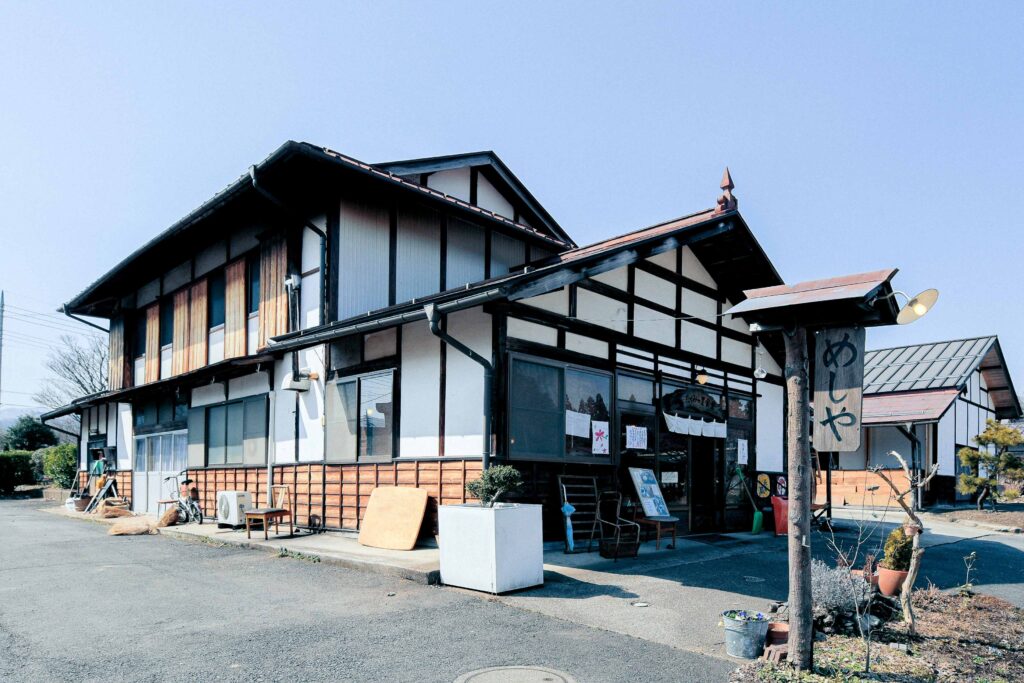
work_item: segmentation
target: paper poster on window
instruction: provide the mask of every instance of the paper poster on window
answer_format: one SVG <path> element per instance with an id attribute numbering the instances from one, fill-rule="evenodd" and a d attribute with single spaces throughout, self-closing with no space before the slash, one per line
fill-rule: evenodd
<path id="1" fill-rule="evenodd" d="M 647 428 L 642 426 L 626 425 L 626 449 L 647 450 L 648 446 L 647 432 Z"/>
<path id="2" fill-rule="evenodd" d="M 609 444 L 608 421 L 591 421 L 592 437 L 592 454 L 609 454 Z"/>
<path id="3" fill-rule="evenodd" d="M 666 484 L 679 484 L 679 471 L 661 471 L 661 483 Z"/>
<path id="4" fill-rule="evenodd" d="M 737 439 L 737 463 L 743 465 L 748 464 L 748 441 L 745 439 Z"/>
<path id="5" fill-rule="evenodd" d="M 591 419 L 589 414 L 568 410 L 564 411 L 566 416 L 565 429 L 566 435 L 585 438 L 590 438 L 591 434 Z"/>

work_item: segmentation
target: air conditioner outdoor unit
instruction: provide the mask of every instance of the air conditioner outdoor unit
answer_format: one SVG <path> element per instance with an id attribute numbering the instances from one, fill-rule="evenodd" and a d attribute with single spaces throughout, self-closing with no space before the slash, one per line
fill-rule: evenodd
<path id="1" fill-rule="evenodd" d="M 245 524 L 244 512 L 253 508 L 251 496 L 247 491 L 218 491 L 217 496 L 217 526 L 224 526 L 239 527 Z"/>

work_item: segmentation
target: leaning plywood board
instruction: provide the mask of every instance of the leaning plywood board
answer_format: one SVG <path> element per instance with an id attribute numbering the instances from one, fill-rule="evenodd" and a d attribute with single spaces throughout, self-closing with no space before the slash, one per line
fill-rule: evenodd
<path id="1" fill-rule="evenodd" d="M 425 490 L 406 487 L 378 487 L 373 490 L 362 522 L 358 542 L 365 546 L 398 550 L 412 550 L 416 542 L 426 510 L 428 497 Z"/>

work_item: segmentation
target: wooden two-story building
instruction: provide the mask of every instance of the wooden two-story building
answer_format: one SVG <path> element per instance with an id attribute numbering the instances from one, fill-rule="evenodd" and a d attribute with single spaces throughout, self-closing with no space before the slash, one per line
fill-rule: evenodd
<path id="1" fill-rule="evenodd" d="M 136 510 L 153 511 L 168 475 L 187 468 L 207 513 L 213 515 L 217 490 L 246 489 L 264 503 L 268 478 L 293 485 L 299 525 L 355 530 L 374 486 L 424 487 L 437 504 L 465 501 L 464 483 L 479 474 L 485 450 L 524 471 L 528 485 L 521 498 L 553 503 L 546 521 L 553 536 L 560 527 L 555 474 L 585 471 L 628 491 L 623 467 L 641 465 L 656 470 L 670 506 L 693 531 L 734 526 L 747 513 L 735 470 L 743 462 L 748 472 L 782 470 L 783 394 L 780 366 L 741 321 L 722 314 L 748 289 L 782 283 L 737 209 L 728 173 L 716 207 L 580 248 L 496 155 L 488 152 L 371 165 L 308 143 L 288 142 L 216 196 L 136 251 L 66 304 L 67 313 L 110 319 L 110 388 L 45 416 L 82 413 L 82 468 L 91 447 L 108 446 L 115 452 L 121 486 Z M 433 332 L 427 320 L 425 305 L 433 304 L 439 332 L 475 351 L 491 371 Z M 490 407 L 490 434 L 484 434 L 484 411 Z"/>

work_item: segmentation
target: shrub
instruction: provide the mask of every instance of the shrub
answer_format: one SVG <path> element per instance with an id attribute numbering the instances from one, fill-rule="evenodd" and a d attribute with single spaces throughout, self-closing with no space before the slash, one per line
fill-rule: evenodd
<path id="1" fill-rule="evenodd" d="M 836 614 L 844 612 L 854 612 L 862 604 L 867 602 L 871 589 L 869 583 L 861 578 L 853 576 L 849 568 L 833 568 L 819 560 L 812 560 L 811 568 L 813 605 L 816 612 L 827 614 Z"/>
<path id="2" fill-rule="evenodd" d="M 879 566 L 896 571 L 908 571 L 909 569 L 913 550 L 911 537 L 906 535 L 902 526 L 896 526 L 888 536 L 884 548 L 884 557 Z"/>
<path id="3" fill-rule="evenodd" d="M 466 484 L 466 491 L 471 495 L 479 499 L 484 507 L 492 507 L 504 494 L 517 491 L 522 485 L 522 477 L 517 469 L 508 465 L 497 465 L 489 468 L 483 472 L 480 478 Z"/>
<path id="4" fill-rule="evenodd" d="M 1007 501 L 1015 501 L 1021 497 L 1022 491 L 1019 484 L 1003 484 L 1000 498 Z"/>
<path id="5" fill-rule="evenodd" d="M 58 488 L 71 488 L 78 474 L 78 459 L 77 448 L 75 444 L 62 444 L 45 450 L 43 459 L 45 476 L 49 478 Z"/>
<path id="6" fill-rule="evenodd" d="M 32 466 L 31 451 L 5 451 L 0 453 L 0 494 L 11 494 L 17 486 L 32 484 L 36 481 Z"/>

